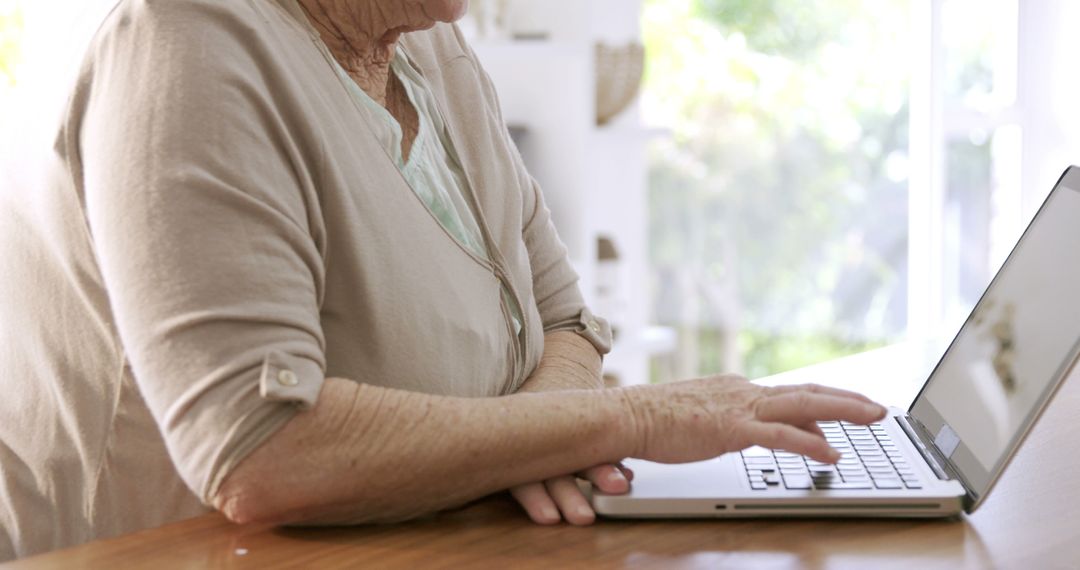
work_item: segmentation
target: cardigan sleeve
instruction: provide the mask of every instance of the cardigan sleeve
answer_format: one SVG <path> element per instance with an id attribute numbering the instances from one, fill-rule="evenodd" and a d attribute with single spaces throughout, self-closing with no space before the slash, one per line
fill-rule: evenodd
<path id="1" fill-rule="evenodd" d="M 534 293 L 546 333 L 561 331 L 573 331 L 590 341 L 601 355 L 611 351 L 612 337 L 611 329 L 607 320 L 593 314 L 586 305 L 578 285 L 578 276 L 569 262 L 566 248 L 559 238 L 539 185 L 533 180 L 531 188 L 533 195 L 532 215 L 528 217 L 523 230 L 523 236 L 529 256 L 532 270 Z"/>
<path id="2" fill-rule="evenodd" d="M 570 262 L 567 249 L 558 234 L 545 200 L 542 188 L 529 173 L 510 136 L 508 130 L 503 128 L 506 145 L 511 149 L 518 178 L 530 181 L 523 197 L 523 228 L 522 235 L 529 257 L 534 295 L 545 333 L 560 331 L 573 331 L 587 339 L 601 355 L 610 353 L 612 342 L 611 327 L 607 320 L 592 313 L 586 305 L 579 284 L 579 277 Z M 499 123 L 506 126 L 493 82 L 482 66 L 473 50 L 469 47 L 458 29 L 454 26 L 462 50 L 470 57 L 482 82 L 487 105 L 494 113 Z"/>
<path id="3" fill-rule="evenodd" d="M 301 145 L 291 138 L 286 115 L 274 99 L 272 62 L 258 33 L 233 12 L 247 4 L 182 1 L 125 3 L 112 14 L 92 46 L 65 127 L 60 148 L 81 171 L 81 191 L 92 241 L 120 338 L 138 386 L 163 436 L 171 459 L 188 486 L 208 504 L 231 469 L 301 410 L 315 403 L 324 380 L 325 359 L 319 309 L 324 271 L 315 216 L 309 216 L 313 183 Z"/>

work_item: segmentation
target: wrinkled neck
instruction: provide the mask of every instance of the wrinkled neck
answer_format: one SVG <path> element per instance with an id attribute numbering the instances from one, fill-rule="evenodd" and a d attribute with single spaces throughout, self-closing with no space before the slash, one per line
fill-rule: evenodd
<path id="1" fill-rule="evenodd" d="M 423 27 L 423 21 L 404 7 L 403 3 L 372 0 L 298 0 L 299 4 L 329 50 L 336 60 L 354 81 L 370 96 L 382 105 L 386 105 L 390 74 L 390 64 L 395 54 L 398 41 L 404 32 Z"/>

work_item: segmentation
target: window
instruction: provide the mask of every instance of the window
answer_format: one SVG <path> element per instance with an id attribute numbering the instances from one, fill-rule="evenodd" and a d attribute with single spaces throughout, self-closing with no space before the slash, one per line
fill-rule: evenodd
<path id="1" fill-rule="evenodd" d="M 940 234 L 925 245 L 941 252 L 939 256 L 913 254 L 920 265 L 929 267 L 928 278 L 940 284 L 939 301 L 923 300 L 924 323 L 934 320 L 932 311 L 938 311 L 952 329 L 959 325 L 980 297 L 985 286 L 1010 251 L 1023 228 L 1020 174 L 1023 132 L 1023 112 L 1017 105 L 1018 43 L 1018 0 L 975 1 L 971 0 L 940 0 L 929 3 L 923 19 L 925 44 L 931 48 L 922 68 L 929 79 L 922 84 L 928 108 L 940 109 L 923 119 L 927 146 L 938 146 L 926 160 L 929 165 L 939 162 L 927 184 L 941 189 L 926 193 L 941 201 L 941 211 L 924 211 L 925 225 L 940 225 Z"/>
<path id="2" fill-rule="evenodd" d="M 646 0 L 643 22 L 650 61 L 643 110 L 647 123 L 668 129 L 670 135 L 652 144 L 650 155 L 650 274 L 655 321 L 678 330 L 679 350 L 665 367 L 655 367 L 654 381 L 732 370 L 756 377 L 910 339 L 951 333 L 969 311 L 1018 236 L 1032 208 L 1022 206 L 1021 169 L 1027 116 L 1018 102 L 1020 8 L 1016 0 L 813 0 Z"/>

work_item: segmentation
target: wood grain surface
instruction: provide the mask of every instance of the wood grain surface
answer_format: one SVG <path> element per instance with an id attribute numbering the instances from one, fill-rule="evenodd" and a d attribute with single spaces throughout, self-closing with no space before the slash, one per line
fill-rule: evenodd
<path id="1" fill-rule="evenodd" d="M 539 568 L 622 567 L 639 568 L 851 568 L 855 569 L 1020 568 L 1027 570 L 1080 567 L 1080 445 L 1077 441 L 1080 381 L 1074 376 L 1062 390 L 983 507 L 974 515 L 939 521 L 862 520 L 602 521 L 591 527 L 539 527 L 529 522 L 509 498 L 498 495 L 457 511 L 402 525 L 322 529 L 284 529 L 234 526 L 218 515 L 209 515 L 176 524 L 13 562 L 0 568 L 24 569 L 231 568 Z"/>

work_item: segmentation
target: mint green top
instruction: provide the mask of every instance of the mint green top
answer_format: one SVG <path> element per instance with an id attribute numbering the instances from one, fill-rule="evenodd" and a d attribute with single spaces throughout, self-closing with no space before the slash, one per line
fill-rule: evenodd
<path id="1" fill-rule="evenodd" d="M 391 64 L 391 69 L 402 83 L 419 117 L 419 128 L 407 159 L 402 152 L 403 130 L 396 119 L 357 85 L 339 64 L 338 70 L 356 101 L 386 127 L 386 131 L 377 134 L 405 180 L 442 226 L 464 247 L 479 258 L 491 260 L 473 212 L 465 199 L 468 180 L 447 131 L 445 122 L 425 81 L 399 48 Z M 504 283 L 502 294 L 511 310 L 516 334 L 520 334 L 522 327 L 522 315 Z"/>

